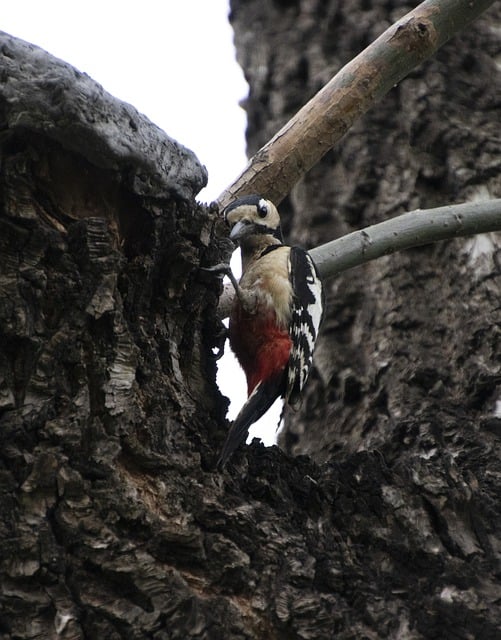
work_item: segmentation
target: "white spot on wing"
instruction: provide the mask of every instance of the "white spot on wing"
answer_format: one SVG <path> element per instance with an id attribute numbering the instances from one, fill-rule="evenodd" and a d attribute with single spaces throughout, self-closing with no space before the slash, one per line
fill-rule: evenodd
<path id="1" fill-rule="evenodd" d="M 295 253 L 292 261 L 291 268 L 296 270 L 292 278 L 294 285 L 294 297 L 290 330 L 293 344 L 289 361 L 287 396 L 293 406 L 299 404 L 299 393 L 302 389 L 308 377 L 312 362 L 314 348 L 322 316 L 323 305 L 322 284 L 316 273 L 313 262 L 308 254 L 299 249 L 294 248 Z"/>

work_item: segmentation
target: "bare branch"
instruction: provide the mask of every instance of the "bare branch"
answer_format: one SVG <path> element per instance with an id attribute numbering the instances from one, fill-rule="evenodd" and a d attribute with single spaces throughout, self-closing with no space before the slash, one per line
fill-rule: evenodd
<path id="1" fill-rule="evenodd" d="M 466 26 L 492 4 L 494 0 L 427 0 L 385 31 L 380 37 L 349 63 L 320 91 L 252 158 L 244 171 L 217 199 L 222 208 L 238 196 L 248 193 L 258 193 L 278 204 L 302 176 L 317 163 L 330 148 L 344 135 L 356 118 L 363 114 L 416 66 L 434 54 L 436 50 L 455 34 Z"/>
<path id="2" fill-rule="evenodd" d="M 471 202 L 441 207 L 433 209 L 412 211 L 347 235 L 313 249 L 309 252 L 315 263 L 323 280 L 341 272 L 379 257 L 410 248 L 456 237 L 501 230 L 501 198 L 480 202 Z"/>

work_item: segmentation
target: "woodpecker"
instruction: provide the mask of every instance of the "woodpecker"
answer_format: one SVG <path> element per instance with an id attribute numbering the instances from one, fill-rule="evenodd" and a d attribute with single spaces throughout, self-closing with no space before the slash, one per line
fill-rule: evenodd
<path id="1" fill-rule="evenodd" d="M 305 250 L 296 246 L 288 246 L 283 243 L 279 214 L 274 204 L 258 195 L 249 195 L 233 201 L 223 212 L 226 221 L 230 228 L 230 238 L 241 247 L 242 275 L 239 282 L 228 272 L 236 292 L 229 320 L 229 343 L 247 377 L 248 398 L 230 428 L 218 462 L 219 469 L 223 467 L 236 448 L 246 439 L 249 427 L 267 411 L 278 397 L 283 397 L 288 404 L 297 410 L 300 404 L 300 395 L 311 368 L 314 347 L 323 313 L 323 289 L 314 262 Z"/>

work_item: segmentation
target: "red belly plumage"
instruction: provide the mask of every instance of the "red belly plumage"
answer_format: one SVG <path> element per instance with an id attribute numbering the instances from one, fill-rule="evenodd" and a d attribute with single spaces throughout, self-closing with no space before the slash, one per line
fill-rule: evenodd
<path id="1" fill-rule="evenodd" d="M 269 310 L 264 313 L 251 314 L 244 312 L 238 304 L 232 312 L 230 319 L 229 337 L 231 347 L 235 354 L 246 375 L 249 395 L 260 381 L 269 379 L 276 376 L 281 376 L 288 364 L 291 347 L 291 341 L 288 331 L 277 326 L 275 313 Z"/>

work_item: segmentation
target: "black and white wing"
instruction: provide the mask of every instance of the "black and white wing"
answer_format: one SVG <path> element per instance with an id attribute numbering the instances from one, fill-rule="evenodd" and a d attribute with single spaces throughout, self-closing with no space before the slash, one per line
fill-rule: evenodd
<path id="1" fill-rule="evenodd" d="M 289 273 L 293 291 L 292 310 L 289 331 L 292 343 L 288 367 L 287 385 L 285 399 L 294 408 L 298 408 L 302 389 L 308 377 L 312 362 L 314 348 L 323 314 L 324 299 L 322 284 L 313 261 L 307 252 L 299 247 L 291 247 L 290 256 Z"/>

